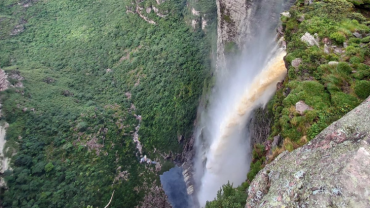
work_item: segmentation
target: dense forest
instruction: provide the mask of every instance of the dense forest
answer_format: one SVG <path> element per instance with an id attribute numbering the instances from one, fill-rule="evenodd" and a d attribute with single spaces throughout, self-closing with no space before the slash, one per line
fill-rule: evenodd
<path id="1" fill-rule="evenodd" d="M 6 135 L 6 154 L 11 158 L 11 169 L 3 173 L 8 187 L 0 192 L 3 207 L 102 207 L 106 205 L 115 191 L 110 207 L 131 207 L 137 206 L 145 193 L 143 186 L 157 179 L 159 174 L 173 166 L 172 161 L 165 161 L 160 155 L 171 152 L 175 154 L 182 150 L 177 137 L 190 138 L 200 94 L 211 73 L 211 42 L 213 37 L 207 36 L 202 28 L 193 28 L 188 24 L 191 13 L 185 0 L 166 1 L 96 0 L 60 0 L 56 1 L 28 0 L 2 0 L 0 4 L 0 66 L 7 74 L 11 87 L 1 93 L 3 120 L 9 124 Z M 140 157 L 146 154 L 161 163 L 161 171 L 139 163 Z M 204 0 L 199 2 L 198 8 L 203 13 L 215 13 L 215 4 Z M 137 132 L 143 148 L 142 155 L 136 148 L 133 138 Z M 205 29 L 215 27 L 215 19 Z"/>

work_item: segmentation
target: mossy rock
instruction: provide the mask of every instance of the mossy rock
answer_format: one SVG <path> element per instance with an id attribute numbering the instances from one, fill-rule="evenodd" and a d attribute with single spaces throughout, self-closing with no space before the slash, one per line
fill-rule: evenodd
<path id="1" fill-rule="evenodd" d="M 356 95 L 360 98 L 363 99 L 367 98 L 370 94 L 370 81 L 363 80 L 356 82 L 355 89 L 354 87 Z"/>

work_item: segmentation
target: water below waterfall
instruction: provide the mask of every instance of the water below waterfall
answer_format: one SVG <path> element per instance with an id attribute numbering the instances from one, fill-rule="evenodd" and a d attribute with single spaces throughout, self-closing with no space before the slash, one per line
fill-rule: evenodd
<path id="1" fill-rule="evenodd" d="M 175 208 L 188 208 L 191 206 L 190 203 L 190 199 L 187 193 L 186 186 L 182 173 L 182 169 L 179 167 L 175 166 L 175 167 L 166 172 L 162 173 L 164 174 L 160 176 L 161 183 L 166 194 L 172 207 Z"/>

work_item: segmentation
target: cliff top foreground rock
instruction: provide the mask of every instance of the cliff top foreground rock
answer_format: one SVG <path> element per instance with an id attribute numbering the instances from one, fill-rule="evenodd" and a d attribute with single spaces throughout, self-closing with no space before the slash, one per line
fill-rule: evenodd
<path id="1" fill-rule="evenodd" d="M 370 96 L 362 104 L 334 123 L 324 130 L 306 145 L 289 153 L 287 151 L 278 156 L 275 160 L 259 172 L 249 187 L 246 207 L 348 207 L 370 207 Z"/>

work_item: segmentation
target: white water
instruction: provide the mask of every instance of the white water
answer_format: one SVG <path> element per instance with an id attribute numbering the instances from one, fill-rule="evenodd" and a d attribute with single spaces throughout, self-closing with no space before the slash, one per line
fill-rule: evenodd
<path id="1" fill-rule="evenodd" d="M 207 110 L 202 113 L 199 124 L 196 131 L 196 155 L 194 163 L 194 176 L 197 199 L 200 206 L 204 207 L 207 201 L 213 200 L 222 186 L 228 182 L 233 183 L 234 187 L 239 185 L 246 180 L 246 176 L 249 170 L 249 166 L 251 161 L 251 154 L 250 139 L 246 128 L 248 119 L 252 111 L 259 106 L 265 106 L 275 91 L 277 83 L 283 80 L 286 74 L 286 70 L 283 58 L 285 55 L 285 51 L 277 47 L 274 29 L 278 26 L 278 17 L 272 15 L 282 13 L 284 0 L 261 0 L 253 5 L 251 19 L 247 23 L 253 37 L 247 37 L 246 49 L 241 56 L 239 63 L 232 68 L 218 74 L 216 86 L 214 87 Z"/>

